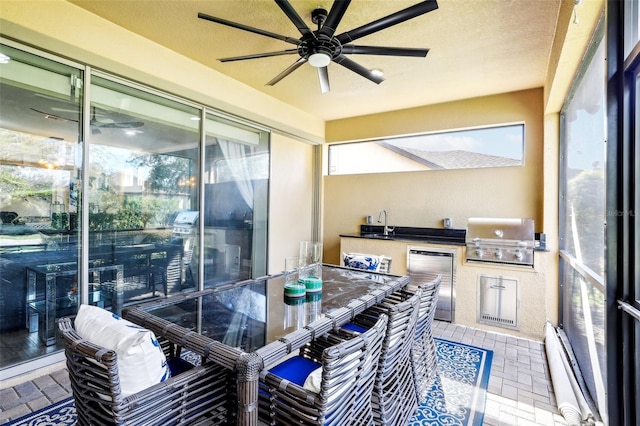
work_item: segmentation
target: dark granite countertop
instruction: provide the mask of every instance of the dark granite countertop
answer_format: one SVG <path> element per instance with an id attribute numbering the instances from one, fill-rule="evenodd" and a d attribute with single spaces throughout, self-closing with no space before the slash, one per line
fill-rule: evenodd
<path id="1" fill-rule="evenodd" d="M 383 235 L 383 226 L 365 225 L 361 225 L 360 233 L 356 233 L 340 234 L 340 237 L 357 238 L 397 241 L 422 242 L 427 243 L 465 246 L 466 229 L 425 228 L 396 226 L 393 232 L 388 235 Z"/>
<path id="2" fill-rule="evenodd" d="M 393 232 L 385 236 L 383 233 L 383 226 L 365 225 L 360 225 L 360 233 L 350 233 L 340 234 L 340 237 L 384 240 L 395 241 L 418 242 L 434 244 L 441 244 L 461 246 L 465 246 L 466 242 L 466 229 L 425 228 L 411 227 L 402 227 L 396 226 Z M 547 251 L 545 234 L 536 232 L 535 235 L 535 251 Z"/>

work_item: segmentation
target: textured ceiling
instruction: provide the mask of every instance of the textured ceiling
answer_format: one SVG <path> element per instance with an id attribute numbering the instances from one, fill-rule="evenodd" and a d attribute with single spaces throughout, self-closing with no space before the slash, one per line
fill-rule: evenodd
<path id="1" fill-rule="evenodd" d="M 439 0 L 437 10 L 357 40 L 356 45 L 430 48 L 427 58 L 354 55 L 348 57 L 367 68 L 378 68 L 385 72 L 385 81 L 378 85 L 335 63 L 328 65 L 331 93 L 321 94 L 316 70 L 306 63 L 274 86 L 264 85 L 299 58 L 297 54 L 233 62 L 221 63 L 219 58 L 290 49 L 295 45 L 196 18 L 199 12 L 298 39 L 301 34 L 272 0 L 68 0 L 88 11 L 313 115 L 328 120 L 444 102 L 454 100 L 539 87 L 544 83 L 560 6 L 561 0 Z M 337 29 L 337 35 L 415 4 L 416 0 L 355 0 L 350 5 Z M 311 11 L 319 6 L 329 10 L 332 0 L 290 0 L 291 4 L 312 30 Z"/>

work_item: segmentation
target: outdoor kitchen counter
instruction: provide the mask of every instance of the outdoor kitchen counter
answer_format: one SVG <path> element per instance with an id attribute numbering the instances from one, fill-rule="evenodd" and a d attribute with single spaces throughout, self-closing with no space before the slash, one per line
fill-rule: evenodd
<path id="1" fill-rule="evenodd" d="M 542 341 L 545 322 L 549 319 L 553 320 L 557 308 L 553 297 L 555 289 L 547 287 L 549 282 L 555 282 L 547 277 L 548 273 L 555 271 L 553 265 L 556 261 L 551 252 L 535 250 L 533 267 L 493 264 L 466 261 L 466 247 L 464 242 L 446 242 L 433 240 L 428 238 L 409 238 L 397 235 L 390 238 L 368 236 L 356 233 L 340 235 L 340 255 L 355 252 L 392 257 L 391 274 L 407 275 L 407 255 L 409 247 L 437 251 L 444 249 L 455 251 L 455 302 L 453 323 L 491 331 L 515 335 Z M 518 280 L 518 296 L 520 304 L 518 329 L 511 329 L 489 325 L 478 322 L 478 304 L 479 296 L 478 283 L 481 276 L 502 277 Z"/>

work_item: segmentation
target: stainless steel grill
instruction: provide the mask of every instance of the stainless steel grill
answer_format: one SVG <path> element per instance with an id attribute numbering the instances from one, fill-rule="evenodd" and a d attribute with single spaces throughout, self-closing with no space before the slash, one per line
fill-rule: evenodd
<path id="1" fill-rule="evenodd" d="M 197 230 L 197 226 L 199 214 L 197 211 L 183 211 L 178 213 L 174 221 L 173 226 L 173 236 L 185 238 L 194 236 Z"/>
<path id="2" fill-rule="evenodd" d="M 512 219 L 508 218 L 469 218 L 466 236 L 466 261 L 498 263 L 533 267 L 534 261 L 535 232 L 533 219 L 519 218 Z"/>

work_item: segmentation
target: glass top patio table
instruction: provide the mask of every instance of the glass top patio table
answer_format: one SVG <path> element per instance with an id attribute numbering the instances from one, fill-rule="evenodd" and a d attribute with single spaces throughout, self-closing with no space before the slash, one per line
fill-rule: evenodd
<path id="1" fill-rule="evenodd" d="M 347 322 L 357 314 L 374 305 L 393 292 L 405 287 L 409 282 L 409 277 L 382 274 L 330 265 L 323 265 L 322 276 L 323 285 L 321 294 L 308 293 L 305 303 L 297 305 L 284 301 L 284 275 L 280 274 L 231 284 L 211 289 L 167 298 L 160 302 L 149 303 L 126 309 L 122 316 L 144 326 L 154 322 L 176 325 L 186 334 L 198 334 L 199 343 L 198 348 L 184 346 L 191 349 L 214 348 L 206 354 L 210 360 L 221 363 L 221 349 L 226 359 L 222 363 L 227 365 L 235 363 L 232 367 L 237 372 L 237 423 L 243 425 L 257 425 L 258 377 L 261 369 L 274 363 L 319 335 Z"/>

